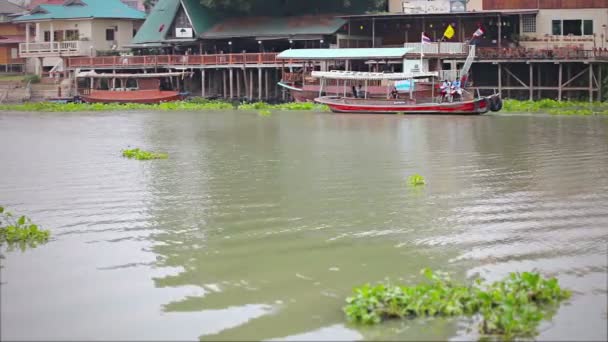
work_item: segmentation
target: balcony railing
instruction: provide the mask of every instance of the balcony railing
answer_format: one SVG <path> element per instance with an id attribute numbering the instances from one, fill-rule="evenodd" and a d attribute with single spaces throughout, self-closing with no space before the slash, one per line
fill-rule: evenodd
<path id="1" fill-rule="evenodd" d="M 82 55 L 80 41 L 64 41 L 60 42 L 49 42 L 27 43 L 19 43 L 19 55 L 22 57 L 45 57 L 68 56 L 75 56 Z"/>
<path id="2" fill-rule="evenodd" d="M 135 67 L 174 66 L 191 66 L 193 67 L 205 65 L 221 65 L 284 64 L 289 64 L 294 61 L 276 59 L 277 53 L 242 53 L 238 54 L 193 55 L 161 55 L 139 56 L 120 56 L 98 57 L 77 57 L 68 59 L 68 68 L 75 68 L 100 67 L 122 67 L 124 68 Z"/>

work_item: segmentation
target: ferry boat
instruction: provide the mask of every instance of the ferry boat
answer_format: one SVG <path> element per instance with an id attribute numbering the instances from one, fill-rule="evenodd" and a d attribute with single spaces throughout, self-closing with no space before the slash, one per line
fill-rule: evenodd
<path id="1" fill-rule="evenodd" d="M 453 87 L 443 90 L 441 82 L 437 80 L 439 72 L 397 73 L 386 74 L 381 73 L 332 71 L 330 72 L 313 72 L 313 76 L 317 77 L 321 80 L 320 96 L 315 98 L 315 102 L 329 106 L 330 110 L 337 113 L 376 113 L 380 114 L 393 113 L 416 114 L 448 114 L 477 115 L 486 113 L 490 111 L 499 111 L 502 107 L 502 101 L 498 93 L 488 96 L 476 96 L 464 89 Z M 346 85 L 346 80 L 356 80 L 366 84 L 370 81 L 377 80 L 387 83 L 392 91 L 387 91 L 385 98 L 369 98 L 364 88 L 362 95 L 355 93 L 351 96 L 347 96 L 348 93 L 345 85 L 342 94 L 324 95 L 323 86 L 326 80 L 344 81 L 342 84 Z M 416 80 L 422 79 L 432 84 L 430 92 L 424 91 L 415 92 Z M 396 90 L 401 87 L 401 91 Z"/>

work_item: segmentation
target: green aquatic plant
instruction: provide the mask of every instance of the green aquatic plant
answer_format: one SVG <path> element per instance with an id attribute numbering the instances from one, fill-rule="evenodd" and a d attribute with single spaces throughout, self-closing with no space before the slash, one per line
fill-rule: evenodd
<path id="1" fill-rule="evenodd" d="M 570 297 L 571 293 L 561 288 L 556 278 L 545 279 L 540 274 L 532 272 L 512 273 L 505 279 L 485 286 L 478 278 L 473 285 L 465 285 L 451 280 L 447 273 L 433 271 L 427 268 L 421 271 L 428 282 L 412 286 L 401 286 L 388 283 L 373 285 L 367 284 L 354 289 L 354 295 L 346 299 L 347 304 L 343 309 L 349 321 L 366 324 L 376 324 L 391 318 L 406 318 L 426 316 L 438 316 L 481 315 L 479 330 L 484 335 L 499 335 L 506 339 L 522 336 L 534 336 L 538 325 L 545 316 L 545 309 L 552 305 L 556 306 L 562 301 Z"/>
<path id="2" fill-rule="evenodd" d="M 128 103 L 124 104 L 114 103 L 64 103 L 44 102 L 0 105 L 0 110 L 9 111 L 38 112 L 87 112 L 110 111 L 132 111 L 136 110 L 159 111 L 194 111 L 217 110 L 296 110 L 319 111 L 329 111 L 328 106 L 311 103 L 288 103 L 272 105 L 262 102 L 243 104 L 236 106 L 232 103 L 219 100 L 209 100 L 201 98 L 193 98 L 186 101 L 165 102 L 158 104 L 150 104 Z"/>
<path id="3" fill-rule="evenodd" d="M 425 185 L 426 183 L 425 178 L 422 176 L 418 174 L 415 174 L 408 177 L 408 184 L 412 186 L 416 186 Z"/>
<path id="4" fill-rule="evenodd" d="M 317 104 L 310 102 L 297 102 L 277 104 L 272 105 L 264 102 L 255 102 L 253 103 L 243 103 L 238 106 L 238 110 L 272 110 L 295 111 L 329 111 L 329 107 L 325 105 Z"/>
<path id="5" fill-rule="evenodd" d="M 507 113 L 511 112 L 516 113 L 547 113 L 555 115 L 604 115 L 608 114 L 608 103 L 602 102 L 567 101 L 558 101 L 550 99 L 544 99 L 537 101 L 521 101 L 508 99 L 503 101 L 503 107 L 502 111 Z"/>
<path id="6" fill-rule="evenodd" d="M 0 206 L 0 245 L 6 243 L 10 245 L 18 243 L 24 246 L 34 247 L 39 244 L 47 242 L 50 236 L 50 232 L 47 230 L 42 230 L 27 217 L 25 216 L 21 216 L 17 218 L 12 213 L 5 210 L 5 208 Z"/>
<path id="7" fill-rule="evenodd" d="M 146 151 L 136 148 L 134 149 L 128 149 L 122 151 L 122 156 L 130 159 L 145 160 L 164 159 L 168 159 L 168 153 L 161 153 Z"/>
<path id="8" fill-rule="evenodd" d="M 258 113 L 261 116 L 269 116 L 271 115 L 271 111 L 266 109 L 261 109 L 263 110 L 259 110 Z"/>

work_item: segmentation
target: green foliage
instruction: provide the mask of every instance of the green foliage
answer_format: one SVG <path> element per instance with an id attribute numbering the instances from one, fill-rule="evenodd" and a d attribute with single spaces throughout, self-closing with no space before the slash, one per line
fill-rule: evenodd
<path id="1" fill-rule="evenodd" d="M 556 278 L 545 279 L 537 273 L 526 272 L 520 273 L 512 273 L 504 280 L 484 286 L 478 279 L 473 286 L 468 286 L 452 281 L 448 274 L 425 269 L 421 271 L 428 282 L 412 286 L 400 286 L 387 283 L 373 286 L 368 284 L 354 289 L 354 295 L 346 299 L 347 305 L 343 308 L 347 318 L 353 322 L 367 324 L 376 324 L 391 318 L 407 318 L 421 316 L 436 316 L 481 315 L 482 320 L 479 329 L 482 334 L 499 335 L 506 339 L 522 336 L 534 336 L 539 323 L 545 316 L 544 309 L 551 305 L 555 306 L 572 295 L 569 291 L 561 289 Z"/>
<path id="2" fill-rule="evenodd" d="M 340 13 L 355 13 L 362 14 L 366 11 L 377 11 L 386 9 L 386 0 L 335 0 L 331 1 L 323 0 L 308 0 L 304 1 L 300 0 L 200 0 L 201 4 L 210 8 L 225 11 L 230 15 L 247 13 L 251 15 L 283 15 L 306 14 L 333 13 L 340 10 Z"/>
<path id="3" fill-rule="evenodd" d="M 168 159 L 168 153 L 161 153 L 146 151 L 136 148 L 134 149 L 128 149 L 122 151 L 122 156 L 126 158 L 140 160 L 145 160 L 164 159 Z"/>
<path id="4" fill-rule="evenodd" d="M 239 105 L 238 108 L 240 110 L 273 110 L 300 111 L 298 110 L 307 111 L 329 111 L 329 107 L 322 105 L 310 102 L 296 102 L 277 104 L 272 105 L 264 102 L 256 102 L 254 103 L 244 103 Z"/>
<path id="5" fill-rule="evenodd" d="M 408 177 L 408 184 L 412 186 L 426 185 L 425 179 L 424 177 L 418 174 L 415 174 Z"/>
<path id="6" fill-rule="evenodd" d="M 34 247 L 39 244 L 47 242 L 50 236 L 50 232 L 47 230 L 42 230 L 35 224 L 33 224 L 29 218 L 25 216 L 21 216 L 16 219 L 12 213 L 5 210 L 4 207 L 0 207 L 0 246 L 6 243 L 10 245 L 19 244 L 24 248 L 27 246 Z"/>
<path id="7" fill-rule="evenodd" d="M 271 115 L 271 111 L 266 109 L 261 109 L 263 110 L 259 110 L 258 113 L 261 116 L 269 116 Z"/>
<path id="8" fill-rule="evenodd" d="M 33 74 L 28 74 L 23 77 L 23 81 L 26 83 L 30 82 L 33 84 L 39 83 L 41 80 L 40 76 Z"/>
<path id="9" fill-rule="evenodd" d="M 188 101 L 183 101 L 167 102 L 159 104 L 145 104 L 131 103 L 125 104 L 111 103 L 107 104 L 101 103 L 60 103 L 46 102 L 0 105 L 0 110 L 32 112 L 86 112 L 109 111 L 146 110 L 161 111 L 194 111 L 217 110 L 296 110 L 325 111 L 329 111 L 328 106 L 311 103 L 287 103 L 274 105 L 270 105 L 264 102 L 259 102 L 248 104 L 242 104 L 237 107 L 229 102 L 214 100 L 208 100 L 200 98 L 194 98 Z"/>
<path id="10" fill-rule="evenodd" d="M 558 101 L 550 99 L 545 99 L 537 101 L 529 101 L 507 100 L 503 101 L 503 112 L 528 113 L 547 113 L 557 115 L 608 115 L 608 104 L 601 102 L 593 102 L 593 103 L 581 101 Z"/>

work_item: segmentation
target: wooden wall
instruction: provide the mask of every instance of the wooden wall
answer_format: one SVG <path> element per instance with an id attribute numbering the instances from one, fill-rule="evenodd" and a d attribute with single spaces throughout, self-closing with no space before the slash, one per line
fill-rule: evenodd
<path id="1" fill-rule="evenodd" d="M 515 9 L 567 9 L 590 8 L 608 8 L 608 0 L 483 0 L 483 10 L 490 10 Z"/>

